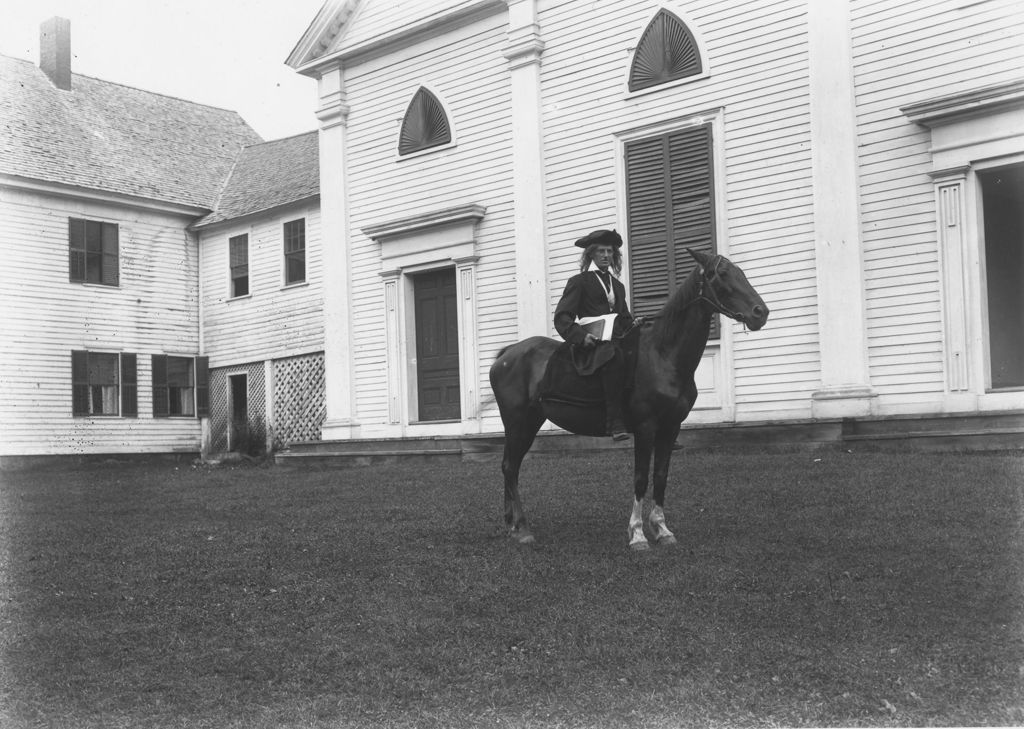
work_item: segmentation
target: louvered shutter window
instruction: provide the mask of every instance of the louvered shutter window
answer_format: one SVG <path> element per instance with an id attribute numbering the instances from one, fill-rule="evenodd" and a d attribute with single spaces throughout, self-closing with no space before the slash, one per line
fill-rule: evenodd
<path id="1" fill-rule="evenodd" d="M 430 148 L 450 143 L 452 138 L 448 118 L 440 102 L 430 91 L 421 87 L 414 96 L 407 109 L 401 128 L 399 146 L 399 155 L 406 155 Z"/>
<path id="2" fill-rule="evenodd" d="M 628 142 L 625 149 L 628 217 L 628 243 L 632 307 L 634 314 L 656 314 L 675 290 L 697 265 L 685 248 L 712 253 L 716 251 L 714 216 L 713 167 L 710 125 L 701 125 L 650 138 Z M 719 337 L 718 315 L 714 315 L 711 338 Z"/>
<path id="3" fill-rule="evenodd" d="M 101 243 L 101 277 L 102 283 L 114 286 L 119 285 L 119 255 L 118 226 L 108 223 L 100 223 Z"/>
<path id="4" fill-rule="evenodd" d="M 125 417 L 138 415 L 137 392 L 137 359 L 134 353 L 122 353 L 120 362 L 121 372 L 121 415 Z"/>
<path id="5" fill-rule="evenodd" d="M 69 280 L 75 282 L 81 282 L 86 280 L 86 248 L 85 221 L 80 219 L 69 219 Z"/>
<path id="6" fill-rule="evenodd" d="M 636 91 L 702 73 L 703 67 L 698 48 L 691 32 L 681 20 L 670 12 L 662 10 L 654 18 L 643 33 L 634 54 L 629 81 L 629 91 Z"/>
<path id="7" fill-rule="evenodd" d="M 90 399 L 88 373 L 88 351 L 72 351 L 72 392 L 73 416 L 88 416 Z"/>
<path id="8" fill-rule="evenodd" d="M 209 368 L 208 357 L 204 356 L 195 357 L 196 416 L 201 417 L 208 417 L 210 414 L 209 391 Z"/>

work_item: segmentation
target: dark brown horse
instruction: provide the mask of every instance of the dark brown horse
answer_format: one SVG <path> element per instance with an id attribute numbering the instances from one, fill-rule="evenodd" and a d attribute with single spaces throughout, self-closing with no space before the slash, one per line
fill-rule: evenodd
<path id="1" fill-rule="evenodd" d="M 634 504 L 628 527 L 630 547 L 637 550 L 650 548 L 643 530 L 642 510 L 649 479 L 652 451 L 654 456 L 654 504 L 647 519 L 656 543 L 675 544 L 675 537 L 665 524 L 664 499 L 672 450 L 684 419 L 689 415 L 698 394 L 693 377 L 709 338 L 712 314 L 718 312 L 758 331 L 767 321 L 769 311 L 740 268 L 722 256 L 713 256 L 687 249 L 699 265 L 676 290 L 652 324 L 643 326 L 637 347 L 635 384 L 627 394 L 627 425 L 634 436 Z M 570 432 L 595 435 L 593 423 L 604 423 L 603 413 L 586 412 L 585 407 L 575 408 L 549 402 L 540 396 L 540 385 L 549 361 L 562 344 L 551 338 L 535 336 L 501 350 L 490 370 L 490 381 L 504 425 L 505 441 L 502 468 L 504 479 L 504 517 L 513 538 L 522 544 L 533 541 L 518 490 L 519 467 L 543 423 L 548 419 Z"/>

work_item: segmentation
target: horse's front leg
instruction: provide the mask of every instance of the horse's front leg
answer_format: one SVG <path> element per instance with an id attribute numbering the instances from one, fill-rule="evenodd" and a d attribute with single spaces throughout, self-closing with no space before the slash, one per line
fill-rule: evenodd
<path id="1" fill-rule="evenodd" d="M 664 510 L 664 502 L 671 456 L 680 427 L 677 425 L 659 432 L 655 438 L 654 451 L 654 504 L 648 518 L 649 526 L 654 536 L 655 542 L 660 545 L 671 545 L 677 542 L 676 538 L 666 525 Z"/>
<path id="2" fill-rule="evenodd" d="M 635 551 L 642 551 L 650 548 L 649 544 L 643 529 L 643 504 L 649 481 L 650 463 L 653 444 L 653 440 L 650 433 L 641 428 L 636 428 L 634 435 L 634 500 L 631 514 L 628 525 L 629 547 Z"/>

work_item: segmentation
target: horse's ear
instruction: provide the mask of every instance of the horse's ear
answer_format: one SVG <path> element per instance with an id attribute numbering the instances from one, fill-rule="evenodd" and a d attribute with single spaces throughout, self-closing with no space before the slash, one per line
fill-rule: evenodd
<path id="1" fill-rule="evenodd" d="M 686 250 L 701 266 L 706 267 L 711 263 L 711 257 L 707 254 L 688 247 Z"/>

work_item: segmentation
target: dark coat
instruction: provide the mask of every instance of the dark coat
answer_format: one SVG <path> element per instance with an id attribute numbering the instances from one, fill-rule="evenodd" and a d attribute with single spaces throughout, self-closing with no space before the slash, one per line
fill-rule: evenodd
<path id="1" fill-rule="evenodd" d="M 568 280 L 555 312 L 554 323 L 556 330 L 563 339 L 571 345 L 571 359 L 578 373 L 584 376 L 591 375 L 616 356 L 618 347 L 614 342 L 602 341 L 588 349 L 580 346 L 587 333 L 575 320 L 584 317 L 605 315 L 614 313 L 620 315 L 617 323 L 633 321 L 626 302 L 624 285 L 613 276 L 610 277 L 615 299 L 614 307 L 609 306 L 606 290 L 594 271 L 587 271 L 572 277 Z"/>
<path id="2" fill-rule="evenodd" d="M 587 271 L 571 277 L 567 282 L 562 296 L 556 308 L 554 319 L 555 329 L 563 339 L 571 344 L 577 345 L 583 343 L 586 332 L 574 321 L 578 318 L 607 315 L 612 313 L 621 314 L 631 320 L 632 316 L 628 310 L 624 286 L 615 276 L 610 276 L 615 298 L 615 307 L 609 307 L 605 288 L 594 271 Z"/>

